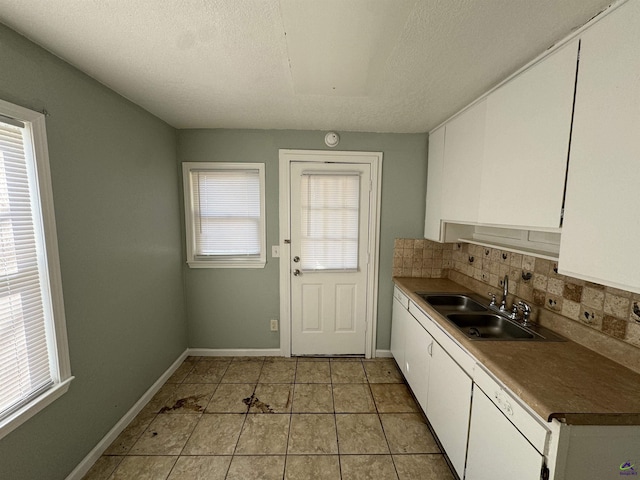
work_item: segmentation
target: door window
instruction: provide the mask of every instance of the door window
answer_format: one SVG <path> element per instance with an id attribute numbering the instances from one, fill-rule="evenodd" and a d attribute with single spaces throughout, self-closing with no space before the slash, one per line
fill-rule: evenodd
<path id="1" fill-rule="evenodd" d="M 344 271 L 358 271 L 358 263 L 360 174 L 356 172 L 335 174 L 304 172 L 301 176 L 301 266 L 303 271 L 327 270 Z"/>

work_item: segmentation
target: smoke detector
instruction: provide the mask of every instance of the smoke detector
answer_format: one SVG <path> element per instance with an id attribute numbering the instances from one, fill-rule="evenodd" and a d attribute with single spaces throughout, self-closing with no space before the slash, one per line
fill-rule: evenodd
<path id="1" fill-rule="evenodd" d="M 330 132 L 325 135 L 325 144 L 329 147 L 333 147 L 337 146 L 340 140 L 340 139 L 339 135 L 335 132 Z"/>

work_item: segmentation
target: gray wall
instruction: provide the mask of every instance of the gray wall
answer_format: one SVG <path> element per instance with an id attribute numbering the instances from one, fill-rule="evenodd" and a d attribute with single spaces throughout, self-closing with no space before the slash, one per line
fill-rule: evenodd
<path id="1" fill-rule="evenodd" d="M 324 132 L 314 131 L 222 130 L 178 130 L 178 162 L 265 162 L 266 168 L 267 264 L 264 269 L 190 269 L 184 265 L 188 315 L 189 347 L 198 348 L 279 348 L 279 333 L 269 332 L 269 318 L 279 318 L 279 269 L 277 259 L 271 259 L 271 245 L 278 245 L 278 149 L 328 149 L 324 144 Z M 421 238 L 423 234 L 426 182 L 426 158 L 427 134 L 382 134 L 341 132 L 341 141 L 336 150 L 383 151 L 382 194 L 377 349 L 388 349 L 390 342 L 392 287 L 392 258 L 394 237 Z"/>
<path id="2" fill-rule="evenodd" d="M 72 371 L 76 378 L 68 393 L 0 441 L 0 479 L 63 479 L 69 473 L 187 347 L 182 276 L 182 256 L 175 130 L 7 28 L 0 24 L 0 98 L 24 106 L 49 112 L 47 127 Z"/>
<path id="3" fill-rule="evenodd" d="M 47 127 L 72 371 L 75 378 L 68 393 L 0 441 L 0 479 L 63 479 L 187 347 L 222 348 L 279 348 L 279 334 L 269 332 L 268 320 L 279 316 L 279 264 L 269 256 L 265 270 L 188 269 L 184 263 L 182 205 L 177 160 L 184 161 L 266 162 L 268 250 L 278 242 L 278 148 L 325 149 L 323 132 L 295 131 L 193 130 L 177 132 L 166 124 L 0 24 L 0 98 L 30 108 L 48 110 Z M 371 134 L 343 132 L 339 150 L 384 151 L 383 169 L 379 309 L 377 348 L 389 349 L 392 288 L 391 282 L 393 239 L 422 237 L 426 180 L 426 134 Z"/>

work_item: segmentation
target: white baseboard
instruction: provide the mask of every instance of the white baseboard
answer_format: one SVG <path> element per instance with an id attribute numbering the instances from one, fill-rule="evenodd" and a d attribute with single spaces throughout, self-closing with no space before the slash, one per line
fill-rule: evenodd
<path id="1" fill-rule="evenodd" d="M 196 348 L 190 348 L 188 351 L 188 355 L 193 356 L 282 356 L 282 353 L 280 349 L 218 349 Z"/>
<path id="2" fill-rule="evenodd" d="M 144 407 L 166 382 L 184 361 L 189 354 L 190 350 L 186 349 L 178 358 L 162 375 L 142 396 L 131 408 L 85 457 L 67 477 L 66 480 L 80 480 L 90 469 L 111 444 Z"/>
<path id="3" fill-rule="evenodd" d="M 375 351 L 376 358 L 393 358 L 393 356 L 390 350 L 379 350 L 379 349 Z"/>
<path id="4" fill-rule="evenodd" d="M 282 351 L 279 349 L 218 349 L 196 348 L 192 348 L 187 351 L 190 356 L 282 356 Z M 383 350 L 379 349 L 375 351 L 375 358 L 393 358 L 392 354 L 390 350 Z"/>

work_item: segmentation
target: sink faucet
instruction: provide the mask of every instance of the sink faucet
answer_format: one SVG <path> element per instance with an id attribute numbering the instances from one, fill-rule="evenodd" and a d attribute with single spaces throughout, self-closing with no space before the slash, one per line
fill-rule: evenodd
<path id="1" fill-rule="evenodd" d="M 506 311 L 506 306 L 508 291 L 508 275 L 505 275 L 503 281 L 503 293 L 502 300 L 500 305 L 499 310 L 503 312 Z"/>
<path id="2" fill-rule="evenodd" d="M 512 320 L 519 321 L 521 325 L 526 327 L 532 324 L 531 319 L 532 309 L 526 302 L 522 301 L 518 302 L 514 301 L 511 312 L 507 312 L 508 279 L 508 275 L 505 275 L 502 285 L 503 289 L 503 293 L 501 302 L 499 307 L 496 300 L 497 295 L 491 291 L 488 293 L 490 301 L 488 308 L 498 313 L 499 314 Z M 518 316 L 520 311 L 522 311 L 522 317 Z"/>
<path id="3" fill-rule="evenodd" d="M 523 312 L 522 323 L 523 326 L 527 326 L 530 325 L 531 308 L 526 302 L 522 301 L 521 300 L 518 304 L 518 305 Z"/>

